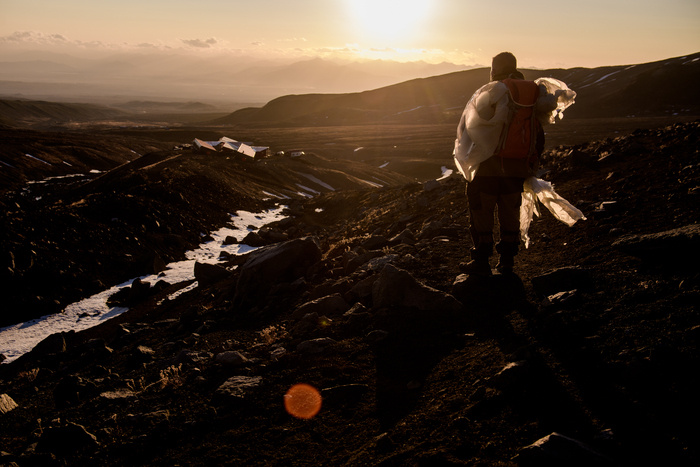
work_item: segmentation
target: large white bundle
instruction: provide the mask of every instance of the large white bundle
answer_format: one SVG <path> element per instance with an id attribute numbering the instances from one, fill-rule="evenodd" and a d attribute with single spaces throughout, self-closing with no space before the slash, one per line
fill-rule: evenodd
<path id="1" fill-rule="evenodd" d="M 499 143 L 501 133 L 507 121 L 508 115 L 509 94 L 508 87 L 500 81 L 494 81 L 483 86 L 474 93 L 464 110 L 457 131 L 457 137 L 455 141 L 454 158 L 457 168 L 467 181 L 472 181 L 480 164 L 493 155 Z M 563 118 L 563 111 L 573 103 L 576 95 L 564 82 L 551 78 L 538 78 L 535 82 L 540 86 L 540 92 L 535 108 L 535 114 L 542 125 L 553 123 L 559 118 Z"/>
<path id="2" fill-rule="evenodd" d="M 543 204 L 557 219 L 571 227 L 579 220 L 586 220 L 584 214 L 565 199 L 556 193 L 551 183 L 534 177 L 529 177 L 524 182 L 521 207 L 520 212 L 520 235 L 527 249 L 529 246 L 530 238 L 528 232 L 534 214 L 540 217 L 541 213 L 537 201 Z"/>

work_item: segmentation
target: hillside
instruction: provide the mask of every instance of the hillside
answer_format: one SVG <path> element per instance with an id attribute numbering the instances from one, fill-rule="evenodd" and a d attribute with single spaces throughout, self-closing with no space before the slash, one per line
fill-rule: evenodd
<path id="1" fill-rule="evenodd" d="M 481 280 L 460 276 L 458 266 L 470 248 L 464 183 L 456 177 L 424 184 L 395 182 L 381 189 L 330 191 L 314 197 L 289 200 L 288 219 L 266 229 L 286 238 L 239 259 L 224 260 L 218 267 L 194 269 L 198 286 L 176 298 L 166 298 L 189 283 L 131 291 L 128 312 L 87 331 L 54 335 L 33 352 L 0 367 L 0 394 L 4 394 L 0 428 L 3 462 L 24 465 L 455 465 L 549 466 L 558 465 L 698 465 L 698 384 L 692 369 L 698 366 L 698 207 L 700 123 L 696 122 L 548 149 L 543 161 L 558 192 L 583 210 L 588 219 L 568 228 L 546 212 L 531 225 L 532 246 L 517 257 L 515 276 Z M 222 165 L 200 158 L 182 166 L 161 152 L 127 170 L 63 191 L 42 193 L 53 213 L 65 212 L 65 226 L 55 223 L 52 233 L 67 232 L 60 242 L 46 232 L 33 246 L 37 256 L 76 262 L 73 250 L 54 247 L 92 226 L 80 225 L 91 210 L 107 224 L 116 216 L 128 237 L 142 225 L 159 232 L 195 220 L 194 208 L 202 221 L 183 230 L 197 235 L 220 220 L 208 221 L 205 201 L 216 200 L 218 211 L 266 206 L 244 196 L 229 200 Z M 296 383 L 308 383 L 319 390 L 322 402 L 319 414 L 304 420 L 284 411 L 297 397 L 284 395 Z M 124 243 L 112 236 L 95 255 L 122 248 Z M 13 215 L 32 212 L 30 200 L 19 200 Z M 30 228 L 13 230 L 10 238 L 19 238 L 37 227 Z M 158 175 L 148 167 L 169 164 Z M 97 274 L 116 265 L 105 260 Z"/>
<path id="2" fill-rule="evenodd" d="M 440 123 L 457 120 L 472 93 L 488 81 L 489 68 L 481 68 L 414 80 L 365 92 L 346 94 L 305 94 L 284 96 L 271 101 L 261 108 L 242 109 L 214 122 L 218 124 L 237 125 L 294 125 L 298 126 L 382 123 Z M 698 115 L 700 111 L 700 92 L 694 84 L 700 79 L 700 53 L 646 64 L 610 67 L 538 70 L 522 70 L 527 80 L 545 76 L 562 80 L 578 93 L 577 104 L 566 115 L 571 118 L 619 117 L 659 115 Z"/>
<path id="3" fill-rule="evenodd" d="M 280 200 L 306 197 L 332 190 L 362 189 L 373 186 L 392 186 L 406 184 L 410 179 L 390 171 L 350 161 L 330 161 L 314 154 L 307 154 L 300 159 L 273 158 L 252 163 L 234 160 L 223 154 L 199 155 L 187 150 L 172 150 L 153 152 L 140 157 L 116 145 L 112 150 L 133 155 L 133 159 L 109 170 L 109 165 L 119 161 L 100 160 L 94 161 L 82 154 L 82 163 L 104 168 L 104 172 L 75 176 L 55 173 L 49 178 L 29 184 L 21 190 L 7 192 L 0 202 L 4 214 L 1 219 L 0 248 L 5 265 L 0 276 L 0 293 L 6 296 L 0 316 L 0 326 L 23 321 L 59 311 L 72 302 L 102 290 L 107 285 L 116 284 L 143 274 L 159 272 L 158 268 L 184 256 L 184 252 L 199 244 L 203 234 L 228 222 L 229 214 L 240 210 L 258 210 Z M 41 152 L 41 157 L 54 164 L 28 157 L 21 158 L 47 171 L 63 165 Z M 28 133 L 40 144 L 47 144 L 40 133 Z M 65 157 L 66 146 L 53 148 Z M 102 157 L 101 146 L 90 149 Z M 64 170 L 80 168 L 75 162 Z M 105 145 L 114 140 L 106 138 Z"/>

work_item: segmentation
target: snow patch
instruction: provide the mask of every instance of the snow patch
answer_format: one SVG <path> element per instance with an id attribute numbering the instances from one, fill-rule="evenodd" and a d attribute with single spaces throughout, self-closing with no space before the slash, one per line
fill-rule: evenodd
<path id="1" fill-rule="evenodd" d="M 310 174 L 303 173 L 297 172 L 298 174 L 303 176 L 307 178 L 311 181 L 331 191 L 336 191 L 333 187 L 324 182 L 316 177 Z"/>
<path id="2" fill-rule="evenodd" d="M 43 163 L 47 165 L 52 165 L 52 164 L 44 160 L 29 154 L 25 154 L 25 156 Z"/>
<path id="3" fill-rule="evenodd" d="M 303 190 L 307 192 L 305 195 L 309 196 L 308 195 L 308 193 L 313 193 L 314 195 L 318 195 L 321 194 L 321 193 L 317 191 L 303 185 L 297 183 L 296 185 Z"/>

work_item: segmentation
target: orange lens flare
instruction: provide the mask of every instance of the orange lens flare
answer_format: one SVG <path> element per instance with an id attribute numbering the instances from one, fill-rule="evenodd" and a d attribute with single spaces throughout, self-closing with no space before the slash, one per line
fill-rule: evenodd
<path id="1" fill-rule="evenodd" d="M 287 392 L 284 397 L 284 404 L 285 408 L 290 415 L 302 419 L 310 419 L 319 413 L 322 403 L 322 398 L 317 389 L 307 384 L 302 384 L 293 385 Z"/>

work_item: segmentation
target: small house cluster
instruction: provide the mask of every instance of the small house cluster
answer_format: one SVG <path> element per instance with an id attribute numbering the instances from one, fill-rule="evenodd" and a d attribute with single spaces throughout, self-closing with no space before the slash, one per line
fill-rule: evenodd
<path id="1" fill-rule="evenodd" d="M 259 146 L 254 146 L 248 143 L 240 142 L 228 137 L 223 137 L 216 141 L 206 141 L 195 138 L 192 144 L 192 150 L 198 153 L 219 152 L 226 152 L 240 156 L 246 159 L 253 160 L 265 158 L 269 156 L 269 147 Z"/>

